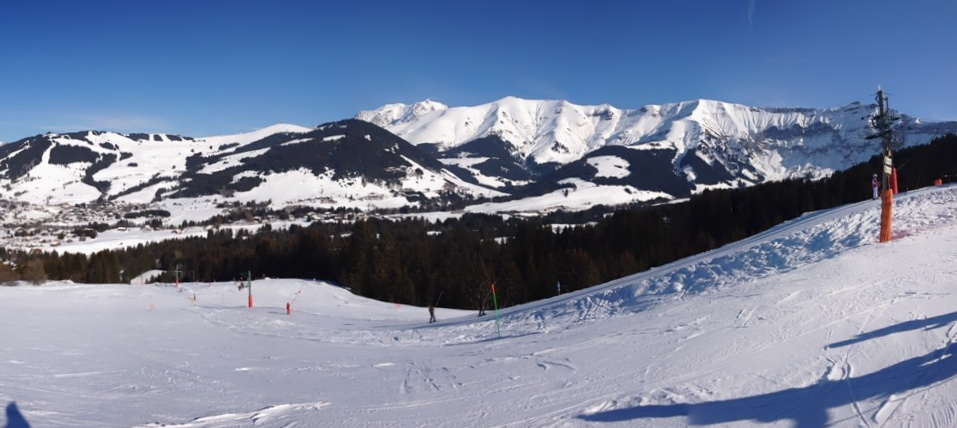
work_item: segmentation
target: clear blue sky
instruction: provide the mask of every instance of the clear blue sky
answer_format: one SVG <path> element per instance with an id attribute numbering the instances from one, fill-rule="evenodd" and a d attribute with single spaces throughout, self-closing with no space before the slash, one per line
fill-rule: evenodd
<path id="1" fill-rule="evenodd" d="M 483 104 L 510 95 L 532 99 L 565 99 L 578 104 L 609 104 L 622 108 L 706 98 L 757 106 L 838 107 L 854 101 L 871 102 L 879 84 L 889 93 L 892 108 L 930 120 L 957 120 L 957 35 L 953 28 L 957 7 L 955 0 L 616 0 L 420 0 L 345 1 L 137 0 L 6 0 L 0 3 L 0 141 L 9 142 L 40 133 L 94 129 L 124 132 L 166 132 L 198 137 L 243 132 L 280 122 L 310 126 L 354 116 L 356 112 L 396 102 L 411 103 L 428 98 L 453 106 Z"/>

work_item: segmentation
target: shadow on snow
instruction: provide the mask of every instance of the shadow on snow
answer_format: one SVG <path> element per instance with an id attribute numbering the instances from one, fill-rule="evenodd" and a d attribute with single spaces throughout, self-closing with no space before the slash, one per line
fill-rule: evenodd
<path id="1" fill-rule="evenodd" d="M 706 425 L 749 420 L 767 423 L 785 420 L 793 421 L 797 426 L 806 428 L 826 426 L 829 422 L 828 409 L 844 406 L 863 400 L 890 396 L 918 388 L 928 387 L 947 380 L 957 375 L 957 359 L 954 354 L 956 343 L 928 354 L 905 360 L 873 373 L 853 378 L 823 381 L 806 387 L 788 389 L 756 396 L 692 404 L 651 405 L 611 410 L 578 416 L 582 420 L 598 422 L 617 422 L 641 419 L 687 416 L 689 425 Z M 872 338 L 915 329 L 939 327 L 957 319 L 956 312 L 931 318 L 906 322 L 860 335 L 853 339 L 832 344 L 831 347 L 845 346 Z"/>
<path id="2" fill-rule="evenodd" d="M 6 414 L 7 422 L 4 428 L 30 428 L 29 424 L 20 412 L 15 402 L 10 402 L 6 408 Z"/>
<path id="3" fill-rule="evenodd" d="M 850 339 L 828 345 L 828 348 L 836 348 L 851 345 L 871 339 L 885 336 L 906 331 L 915 330 L 922 328 L 927 329 L 939 328 L 957 320 L 957 311 L 951 313 L 925 319 L 913 320 L 897 324 L 869 332 L 860 334 Z"/>

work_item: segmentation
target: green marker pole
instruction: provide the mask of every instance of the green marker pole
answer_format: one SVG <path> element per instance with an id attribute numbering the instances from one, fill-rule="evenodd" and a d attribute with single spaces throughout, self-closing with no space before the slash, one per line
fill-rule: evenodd
<path id="1" fill-rule="evenodd" d="M 496 313 L 496 323 L 497 333 L 499 338 L 501 337 L 499 320 L 499 316 L 497 304 L 497 298 L 495 289 L 495 285 L 494 282 L 491 286 L 492 291 L 494 308 Z"/>

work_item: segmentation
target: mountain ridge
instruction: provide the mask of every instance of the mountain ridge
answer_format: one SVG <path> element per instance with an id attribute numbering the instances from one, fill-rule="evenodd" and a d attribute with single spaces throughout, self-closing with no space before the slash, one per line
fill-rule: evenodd
<path id="1" fill-rule="evenodd" d="M 708 189 L 748 186 L 765 181 L 792 178 L 821 178 L 835 171 L 866 160 L 879 152 L 877 143 L 867 138 L 872 132 L 869 121 L 877 105 L 853 102 L 844 106 L 825 109 L 793 108 L 764 108 L 704 99 L 657 105 L 649 104 L 637 109 L 620 109 L 608 104 L 578 105 L 562 100 L 526 100 L 508 96 L 500 100 L 475 106 L 437 108 L 445 105 L 433 101 L 411 104 L 390 104 L 385 109 L 359 112 L 355 118 L 369 121 L 385 128 L 414 144 L 433 146 L 445 163 L 463 162 L 459 148 L 481 139 L 498 137 L 500 146 L 512 156 L 513 165 L 523 167 L 533 179 L 539 179 L 604 147 L 621 146 L 637 150 L 669 150 L 675 153 L 670 163 L 676 175 L 692 184 L 692 194 Z M 925 144 L 936 136 L 957 131 L 957 122 L 925 122 L 902 113 L 898 130 L 908 130 L 905 145 Z M 443 158 L 443 152 L 456 153 Z"/>
<path id="2" fill-rule="evenodd" d="M 431 99 L 409 105 L 397 103 L 357 113 L 356 118 L 309 127 L 283 123 L 240 134 L 199 138 L 159 133 L 122 134 L 103 131 L 40 134 L 0 146 L 0 199 L 42 207 L 32 212 L 61 210 L 56 206 L 98 203 L 143 205 L 150 209 L 195 212 L 184 219 L 201 221 L 224 212 L 222 207 L 256 203 L 278 210 L 306 207 L 321 210 L 423 210 L 489 213 L 545 213 L 556 209 L 581 210 L 597 205 L 618 205 L 679 200 L 709 189 L 734 188 L 789 178 L 818 179 L 866 160 L 879 152 L 869 121 L 876 106 L 857 103 L 829 109 L 755 107 L 704 99 L 622 110 L 608 104 L 581 106 L 562 100 L 530 100 L 510 97 L 481 105 L 451 107 Z M 957 122 L 927 122 L 902 114 L 897 131 L 907 131 L 906 146 L 922 144 L 939 135 L 957 132 Z M 15 214 L 9 223 L 26 216 Z"/>
<path id="3" fill-rule="evenodd" d="M 342 200 L 367 198 L 381 202 L 381 206 L 398 206 L 414 203 L 406 197 L 411 193 L 429 193 L 423 199 L 434 199 L 438 193 L 466 187 L 479 194 L 485 190 L 465 182 L 427 154 L 383 129 L 365 122 L 348 119 L 311 128 L 294 125 L 276 125 L 243 134 L 197 138 L 157 134 L 123 134 L 99 131 L 85 131 L 62 134 L 50 133 L 27 138 L 0 147 L 0 198 L 40 204 L 69 204 L 110 201 L 134 204 L 147 204 L 164 200 L 218 196 L 243 202 L 274 200 L 278 208 L 299 202 L 330 208 L 344 205 Z M 311 186 L 312 195 L 300 193 L 296 201 L 275 199 L 284 197 L 281 191 L 272 193 L 258 188 L 272 177 L 298 175 L 299 186 Z M 362 183 L 350 187 L 349 182 Z"/>

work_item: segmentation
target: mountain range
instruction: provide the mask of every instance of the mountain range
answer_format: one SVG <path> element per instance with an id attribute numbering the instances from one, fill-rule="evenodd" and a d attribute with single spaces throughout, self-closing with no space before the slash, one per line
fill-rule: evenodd
<path id="1" fill-rule="evenodd" d="M 445 164 L 465 167 L 483 183 L 500 189 L 551 179 L 588 178 L 584 171 L 604 156 L 621 157 L 629 167 L 615 180 L 603 180 L 651 191 L 664 191 L 675 198 L 713 188 L 737 187 L 794 177 L 818 178 L 863 161 L 879 153 L 879 144 L 867 137 L 874 133 L 869 123 L 878 106 L 855 103 L 832 109 L 782 108 L 760 108 L 709 100 L 698 100 L 624 110 L 608 105 L 582 106 L 563 101 L 534 101 L 510 97 L 475 107 L 449 107 L 429 100 L 411 105 L 395 104 L 357 114 L 357 118 L 381 126 L 415 145 L 429 147 Z M 926 122 L 903 114 L 897 130 L 904 130 L 903 145 L 927 144 L 931 138 L 957 130 L 957 122 Z M 658 182 L 671 171 L 666 184 Z M 564 171 L 570 168 L 579 170 L 575 173 Z M 654 165 L 658 170 L 646 171 Z"/>
<path id="2" fill-rule="evenodd" d="M 276 209 L 303 206 L 331 210 L 345 207 L 369 212 L 378 209 L 444 210 L 452 208 L 484 212 L 528 211 L 541 212 L 559 208 L 582 209 L 599 204 L 611 205 L 681 199 L 708 189 L 741 187 L 793 177 L 819 178 L 868 159 L 880 151 L 869 122 L 877 106 L 857 103 L 831 109 L 760 108 L 704 99 L 623 110 L 609 105 L 584 106 L 558 100 L 530 100 L 510 97 L 471 107 L 451 107 L 429 100 L 410 105 L 392 104 L 357 114 L 354 118 L 310 128 L 296 125 L 275 125 L 245 134 L 201 138 L 153 133 L 124 134 L 96 131 L 36 135 L 0 146 L 0 199 L 21 204 L 52 206 L 100 203 L 127 204 L 160 208 L 263 202 Z M 957 133 L 957 122 L 926 122 L 902 113 L 897 128 L 900 146 L 924 144 L 940 134 Z"/>

